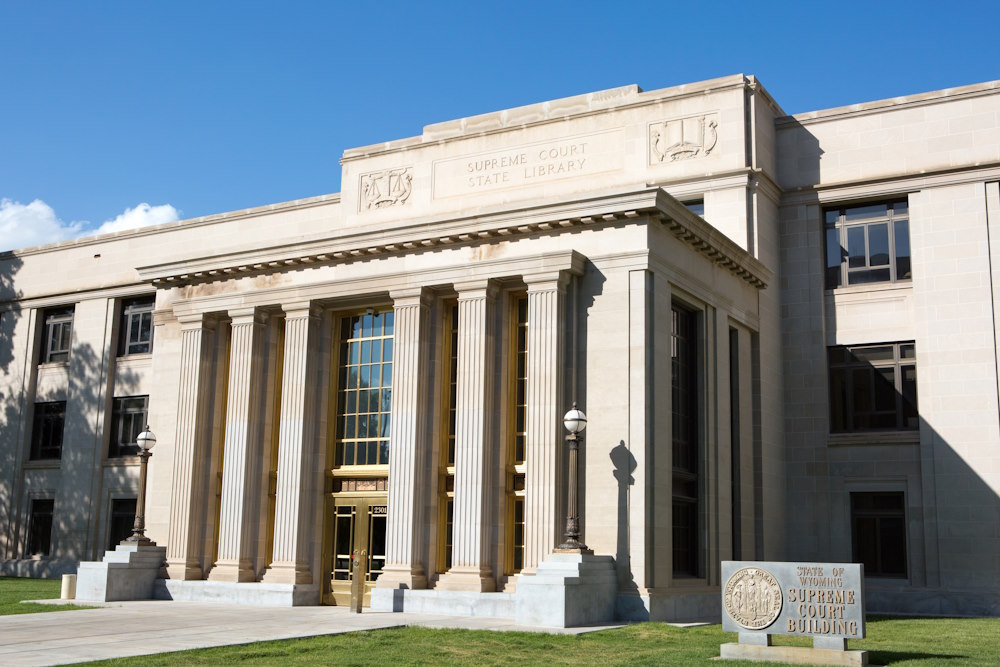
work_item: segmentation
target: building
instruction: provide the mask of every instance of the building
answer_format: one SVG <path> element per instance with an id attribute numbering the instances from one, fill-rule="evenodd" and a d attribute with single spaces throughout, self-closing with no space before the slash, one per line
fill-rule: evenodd
<path id="1" fill-rule="evenodd" d="M 561 541 L 566 512 L 566 451 L 560 417 L 575 400 L 588 415 L 579 486 L 583 540 L 616 561 L 618 615 L 629 618 L 678 619 L 718 615 L 721 559 L 860 561 L 866 565 L 868 609 L 951 614 L 1000 614 L 1000 425 L 995 252 L 1000 252 L 1000 81 L 788 117 L 754 77 L 739 75 L 646 93 L 630 86 L 427 126 L 420 136 L 345 151 L 341 193 L 0 255 L 0 557 L 4 574 L 54 575 L 99 557 L 130 528 L 139 478 L 133 438 L 147 421 L 159 438 L 150 463 L 147 532 L 168 550 L 162 595 L 290 604 L 344 603 L 353 551 L 366 550 L 366 580 L 423 609 L 500 609 Z"/>

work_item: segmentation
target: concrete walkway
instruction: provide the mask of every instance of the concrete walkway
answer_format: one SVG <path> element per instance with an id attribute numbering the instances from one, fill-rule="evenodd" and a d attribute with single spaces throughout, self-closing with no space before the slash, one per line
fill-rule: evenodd
<path id="1" fill-rule="evenodd" d="M 87 661 L 254 642 L 404 626 L 501 630 L 539 631 L 572 634 L 597 630 L 603 628 L 542 629 L 517 626 L 510 620 L 484 617 L 456 617 L 426 614 L 366 612 L 357 616 L 340 607 L 307 607 L 285 608 L 237 606 L 227 604 L 166 601 L 135 601 L 109 604 L 103 607 L 83 610 L 0 616 L 0 664 L 5 667 L 67 664 Z"/>

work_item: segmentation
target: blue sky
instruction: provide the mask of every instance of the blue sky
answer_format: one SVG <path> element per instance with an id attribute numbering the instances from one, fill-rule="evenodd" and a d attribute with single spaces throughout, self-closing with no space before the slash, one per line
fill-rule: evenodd
<path id="1" fill-rule="evenodd" d="M 61 2 L 0 0 L 0 250 L 93 233 L 204 215 L 340 191 L 340 155 L 347 148 L 419 134 L 425 124 L 632 83 L 649 90 L 741 72 L 756 75 L 787 112 L 793 113 L 1000 79 L 1000 43 L 994 2 L 701 3 L 649 2 L 366 3 L 302 2 Z"/>

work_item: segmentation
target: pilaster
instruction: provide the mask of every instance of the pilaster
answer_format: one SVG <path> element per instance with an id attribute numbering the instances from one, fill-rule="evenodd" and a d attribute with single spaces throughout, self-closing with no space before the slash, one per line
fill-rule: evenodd
<path id="1" fill-rule="evenodd" d="M 319 377 L 319 318 L 316 309 L 307 302 L 284 306 L 285 327 L 278 444 L 278 461 L 272 562 L 261 580 L 269 583 L 310 584 L 312 580 L 309 564 L 311 486 L 308 482 L 310 470 L 317 460 L 317 401 Z"/>
<path id="2" fill-rule="evenodd" d="M 218 558 L 209 576 L 212 581 L 254 581 L 253 562 L 258 505 L 255 501 L 261 461 L 262 429 L 260 416 L 263 390 L 265 345 L 264 315 L 258 308 L 232 310 L 230 361 L 223 463 L 222 492 L 219 527 Z"/>
<path id="3" fill-rule="evenodd" d="M 393 421 L 390 437 L 389 460 L 387 536 L 387 563 L 377 582 L 379 588 L 426 588 L 425 571 L 420 559 L 423 496 L 426 492 L 424 465 L 428 446 L 425 422 L 429 404 L 425 381 L 429 371 L 429 313 L 430 295 L 429 290 L 419 288 L 393 293 L 395 330 L 394 342 L 392 412 Z"/>
<path id="4" fill-rule="evenodd" d="M 175 436 L 167 549 L 167 574 L 170 579 L 201 579 L 203 575 L 201 566 L 203 525 L 203 511 L 206 490 L 204 478 L 208 457 L 205 453 L 209 446 L 206 426 L 210 420 L 212 377 L 209 355 L 215 325 L 200 313 L 180 319 L 181 333 L 180 375 Z"/>
<path id="5" fill-rule="evenodd" d="M 438 588 L 446 590 L 467 590 L 485 592 L 494 590 L 495 584 L 489 562 L 489 527 L 493 525 L 490 509 L 490 458 L 493 452 L 493 438 L 488 419 L 493 404 L 495 343 L 494 334 L 497 288 L 486 280 L 457 286 L 459 323 L 457 365 L 454 522 L 452 568 L 438 581 Z"/>
<path id="6" fill-rule="evenodd" d="M 564 360 L 563 340 L 566 276 L 564 271 L 536 276 L 524 276 L 527 287 L 527 346 L 525 468 L 525 548 L 523 574 L 533 574 L 538 565 L 552 552 L 559 539 L 560 528 L 557 524 L 558 506 L 562 484 L 561 452 L 565 446 L 561 434 L 562 424 Z"/>

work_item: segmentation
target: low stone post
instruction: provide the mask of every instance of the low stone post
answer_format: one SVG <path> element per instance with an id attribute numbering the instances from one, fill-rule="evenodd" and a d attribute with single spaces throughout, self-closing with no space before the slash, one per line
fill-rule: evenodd
<path id="1" fill-rule="evenodd" d="M 364 570 L 362 565 L 367 555 L 366 550 L 355 550 L 352 556 L 352 579 L 351 588 L 350 611 L 353 613 L 362 613 L 363 600 L 364 594 Z"/>

